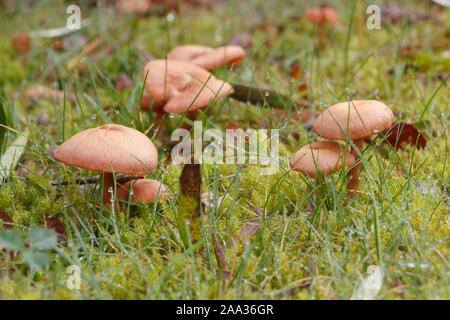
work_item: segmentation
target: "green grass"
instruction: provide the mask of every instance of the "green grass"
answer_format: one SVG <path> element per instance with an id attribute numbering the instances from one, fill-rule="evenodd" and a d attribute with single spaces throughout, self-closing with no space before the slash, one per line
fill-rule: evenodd
<path id="1" fill-rule="evenodd" d="M 324 51 L 316 51 L 317 29 L 299 17 L 310 4 L 293 1 L 253 1 L 228 1 L 210 11 L 201 7 L 183 10 L 172 22 L 154 15 L 137 19 L 130 16 L 118 18 L 105 9 L 82 7 L 82 18 L 92 18 L 92 24 L 77 34 L 89 41 L 98 36 L 113 50 L 96 61 L 79 55 L 82 49 L 53 50 L 51 39 L 32 39 L 32 51 L 25 57 L 16 56 L 11 46 L 10 36 L 17 30 L 29 31 L 65 26 L 65 6 L 48 1 L 40 1 L 27 11 L 22 2 L 10 11 L 0 10 L 0 99 L 6 110 L 4 117 L 9 126 L 23 132 L 30 130 L 29 142 L 20 163 L 9 179 L 0 185 L 0 208 L 11 215 L 17 231 L 26 236 L 29 229 L 43 222 L 45 213 L 56 216 L 67 225 L 68 241 L 50 252 L 48 263 L 40 270 L 30 270 L 20 254 L 14 258 L 8 253 L 0 253 L 0 298 L 9 299 L 279 299 L 349 299 L 369 265 L 378 265 L 385 273 L 378 299 L 449 299 L 449 271 L 448 160 L 447 133 L 450 94 L 447 81 L 437 79 L 438 72 L 448 72 L 449 10 L 444 13 L 444 26 L 425 20 L 411 25 L 383 23 L 381 30 L 368 30 L 365 25 L 366 1 L 343 1 L 335 4 L 342 23 L 326 29 L 328 41 Z M 199 115 L 204 127 L 224 129 L 232 122 L 243 128 L 280 128 L 280 132 L 289 142 L 280 144 L 280 171 L 274 176 L 260 176 L 260 167 L 252 165 L 202 165 L 202 192 L 212 192 L 215 199 L 222 196 L 202 217 L 202 241 L 186 249 L 174 224 L 178 207 L 180 167 L 167 160 L 170 150 L 151 127 L 148 134 L 160 151 L 160 168 L 150 177 L 162 180 L 171 190 L 172 200 L 155 205 L 132 207 L 125 205 L 119 213 L 100 206 L 94 186 L 82 194 L 76 185 L 55 187 L 50 182 L 87 177 L 96 174 L 73 167 L 65 167 L 51 158 L 46 150 L 82 130 L 107 123 L 120 123 L 145 132 L 153 123 L 154 115 L 138 109 L 142 88 L 141 71 L 145 60 L 143 51 L 162 58 L 175 45 L 192 43 L 215 46 L 225 43 L 237 31 L 251 34 L 253 44 L 244 63 L 232 70 L 221 68 L 213 71 L 217 78 L 270 88 L 295 98 L 301 95 L 296 89 L 300 82 L 307 83 L 309 100 L 313 110 L 322 110 L 332 104 L 349 99 L 381 99 L 409 123 L 419 123 L 428 140 L 425 150 L 416 150 L 412 145 L 398 151 L 384 144 L 365 145 L 360 200 L 347 200 L 345 173 L 334 174 L 321 184 L 321 199 L 316 199 L 315 182 L 290 170 L 288 164 L 290 156 L 302 146 L 319 138 L 288 113 L 278 117 L 269 106 L 256 107 L 228 98 L 211 105 Z M 27 101 L 22 97 L 23 90 L 36 83 L 75 93 L 77 102 Z M 246 241 L 232 241 L 248 222 L 259 217 L 248 203 L 273 213 L 261 222 L 261 230 Z M 232 277 L 223 282 L 215 257 L 211 235 L 213 230 L 224 247 Z M 77 264 L 82 272 L 81 290 L 71 290 L 66 287 L 67 267 Z M 127 73 L 133 81 L 133 87 L 119 92 L 114 89 L 114 80 L 121 71 Z M 420 1 L 404 1 L 409 8 L 426 12 L 431 5 Z M 187 120 L 176 115 L 167 122 L 168 133 Z M 37 117 L 44 112 L 51 116 L 49 125 L 41 127 L 36 124 Z M 83 67 L 78 74 L 66 68 L 75 56 Z M 290 78 L 290 65 L 294 62 L 300 66 L 300 80 Z M 404 68 L 410 63 L 418 65 L 418 71 Z M 16 135 L 10 132 L 7 143 L 11 144 Z M 382 7 L 393 2 L 377 1 Z M 292 135 L 293 131 L 300 135 L 297 141 Z M 51 10 L 52 19 L 44 19 Z M 204 246 L 204 257 L 198 253 Z"/>

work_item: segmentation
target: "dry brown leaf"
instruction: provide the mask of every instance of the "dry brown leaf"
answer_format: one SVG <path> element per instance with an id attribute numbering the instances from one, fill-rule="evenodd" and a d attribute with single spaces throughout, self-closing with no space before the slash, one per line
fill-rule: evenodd
<path id="1" fill-rule="evenodd" d="M 118 91 L 120 91 L 124 89 L 131 88 L 133 85 L 131 78 L 125 73 L 121 71 L 115 80 L 115 89 Z"/>
<path id="2" fill-rule="evenodd" d="M 58 90 L 38 84 L 29 88 L 24 92 L 24 96 L 29 100 L 63 100 L 64 98 L 64 92 L 60 90 Z M 70 94 L 66 94 L 66 99 L 67 99 L 73 102 L 75 101 L 75 98 Z"/>
<path id="3" fill-rule="evenodd" d="M 252 219 L 254 220 L 250 220 L 241 230 L 239 236 L 239 240 L 242 242 L 246 241 L 252 236 L 257 233 L 260 229 L 260 220 L 258 219 Z"/>
<path id="4" fill-rule="evenodd" d="M 31 47 L 29 37 L 26 33 L 22 32 L 16 32 L 12 37 L 11 39 L 14 50 L 20 55 L 25 55 L 29 53 Z"/>
<path id="5" fill-rule="evenodd" d="M 0 210 L 0 221 L 2 221 L 2 227 L 5 229 L 10 229 L 14 227 L 11 225 L 10 224 L 14 223 L 13 222 L 10 216 L 4 210 Z"/>
<path id="6" fill-rule="evenodd" d="M 58 240 L 63 242 L 68 240 L 67 239 L 66 227 L 65 225 L 58 217 L 45 214 L 44 217 L 44 222 L 41 224 L 46 227 L 50 230 L 54 232 L 58 237 Z"/>

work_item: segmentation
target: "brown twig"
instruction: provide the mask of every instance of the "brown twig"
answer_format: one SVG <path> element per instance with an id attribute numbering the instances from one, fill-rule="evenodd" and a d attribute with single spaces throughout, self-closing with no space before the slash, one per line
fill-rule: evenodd
<path id="1" fill-rule="evenodd" d="M 132 176 L 116 176 L 116 183 L 123 184 L 127 182 L 133 180 L 141 179 L 145 178 L 141 175 L 134 175 Z M 75 180 L 75 184 L 81 185 L 88 184 L 93 184 L 99 182 L 100 178 L 100 176 L 93 176 L 95 177 L 91 177 L 84 179 L 77 179 Z M 62 181 L 64 182 L 53 182 L 50 184 L 57 186 L 67 185 L 70 183 L 66 181 Z"/>

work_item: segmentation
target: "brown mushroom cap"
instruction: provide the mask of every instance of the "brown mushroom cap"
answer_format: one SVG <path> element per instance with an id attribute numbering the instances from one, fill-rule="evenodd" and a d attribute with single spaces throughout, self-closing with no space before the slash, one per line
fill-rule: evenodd
<path id="1" fill-rule="evenodd" d="M 337 171 L 343 167 L 343 162 L 347 166 L 351 165 L 356 159 L 346 150 L 344 146 L 334 141 L 320 141 L 304 146 L 293 155 L 290 160 L 290 165 L 292 169 L 303 173 L 315 178 L 318 171 L 322 172 L 325 176 Z"/>
<path id="2" fill-rule="evenodd" d="M 323 111 L 316 119 L 313 126 L 314 131 L 320 136 L 332 140 L 346 140 L 346 132 L 351 140 L 355 140 L 373 135 L 390 128 L 394 118 L 393 112 L 383 103 L 375 100 L 356 100 L 352 101 L 348 101 L 336 104 Z"/>
<path id="3" fill-rule="evenodd" d="M 116 1 L 116 10 L 121 14 L 133 13 L 137 15 L 144 15 L 149 12 L 152 6 L 151 0 L 120 0 Z"/>
<path id="4" fill-rule="evenodd" d="M 215 50 L 214 49 L 206 46 L 196 45 L 182 45 L 174 48 L 167 54 L 167 59 L 174 60 L 185 61 L 189 62 L 194 59 L 202 55 L 213 52 Z"/>
<path id="5" fill-rule="evenodd" d="M 214 67 L 238 65 L 245 59 L 245 51 L 242 47 L 234 45 L 222 46 L 215 49 L 209 47 L 194 45 L 183 45 L 175 48 L 167 55 L 168 59 L 172 59 L 190 62 L 209 71 L 213 69 Z"/>
<path id="6" fill-rule="evenodd" d="M 169 197 L 168 188 L 162 183 L 157 180 L 149 179 L 139 179 L 135 180 L 129 181 L 123 184 L 123 186 L 117 188 L 117 195 L 118 199 L 124 200 L 128 200 L 128 195 L 132 187 L 133 193 L 129 198 L 131 203 L 146 202 L 153 202 L 166 199 Z"/>
<path id="7" fill-rule="evenodd" d="M 156 148 L 147 136 L 137 130 L 116 124 L 107 124 L 98 127 L 85 130 L 73 136 L 67 140 L 54 151 L 53 156 L 55 159 L 69 165 L 80 167 L 91 171 L 112 173 L 112 168 L 115 173 L 134 174 L 148 174 L 157 169 L 158 153 Z"/>
<path id="8" fill-rule="evenodd" d="M 332 25 L 336 25 L 338 23 L 339 19 L 338 15 L 335 9 L 332 8 L 327 6 L 324 6 L 320 8 L 316 8 L 308 9 L 305 13 L 305 14 L 308 20 L 313 23 L 321 25 L 325 23 L 328 23 Z"/>
<path id="9" fill-rule="evenodd" d="M 153 99 L 155 108 L 163 107 L 164 112 L 181 114 L 188 110 L 192 111 L 206 106 L 211 102 L 221 97 L 227 96 L 233 92 L 231 85 L 223 81 L 217 79 L 210 73 L 202 68 L 187 62 L 175 60 L 164 60 L 160 59 L 150 61 L 145 65 L 142 75 L 143 80 L 147 77 L 145 85 L 146 90 Z"/>

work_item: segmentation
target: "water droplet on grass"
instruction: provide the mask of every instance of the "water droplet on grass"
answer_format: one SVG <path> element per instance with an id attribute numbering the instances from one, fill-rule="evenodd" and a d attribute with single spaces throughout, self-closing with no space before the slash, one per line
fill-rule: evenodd
<path id="1" fill-rule="evenodd" d="M 173 13 L 169 13 L 166 17 L 167 21 L 170 22 L 174 21 L 175 17 Z"/>

